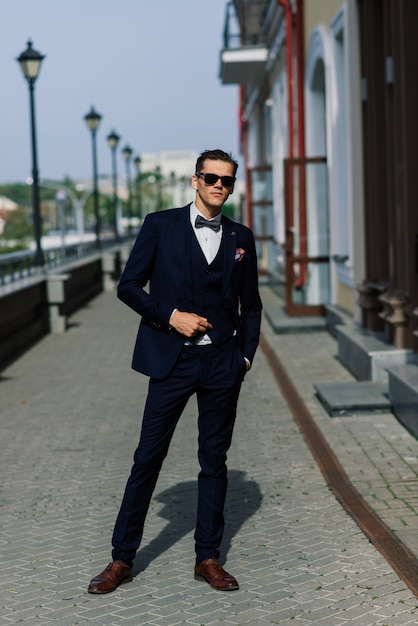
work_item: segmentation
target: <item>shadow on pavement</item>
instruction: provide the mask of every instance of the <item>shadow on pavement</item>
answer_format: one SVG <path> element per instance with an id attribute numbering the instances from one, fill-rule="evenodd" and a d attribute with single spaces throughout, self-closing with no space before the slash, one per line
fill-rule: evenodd
<path id="1" fill-rule="evenodd" d="M 154 499 L 163 504 L 163 508 L 158 512 L 159 516 L 170 521 L 159 534 L 150 543 L 139 550 L 134 566 L 134 576 L 146 569 L 150 563 L 179 541 L 184 536 L 195 529 L 197 497 L 197 480 L 180 483 L 156 495 Z M 228 493 L 225 508 L 226 527 L 221 548 L 221 562 L 224 562 L 231 546 L 232 539 L 236 536 L 242 526 L 260 507 L 262 500 L 261 492 L 256 481 L 245 479 L 245 472 L 237 470 L 228 470 Z"/>

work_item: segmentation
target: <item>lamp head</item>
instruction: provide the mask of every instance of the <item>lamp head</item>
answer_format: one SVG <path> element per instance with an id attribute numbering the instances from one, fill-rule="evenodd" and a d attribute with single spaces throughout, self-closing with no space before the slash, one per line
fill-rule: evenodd
<path id="1" fill-rule="evenodd" d="M 116 149 L 120 139 L 120 136 L 113 130 L 112 130 L 107 137 L 108 144 L 111 149 Z"/>
<path id="2" fill-rule="evenodd" d="M 21 53 L 17 60 L 20 64 L 24 76 L 28 81 L 33 82 L 36 80 L 39 74 L 42 62 L 45 56 L 40 54 L 39 52 L 33 49 L 31 40 L 29 40 L 27 45 L 27 49 Z"/>
<path id="3" fill-rule="evenodd" d="M 99 126 L 101 121 L 102 117 L 99 113 L 95 111 L 94 107 L 92 106 L 90 111 L 84 117 L 85 120 L 89 129 L 93 132 L 95 132 Z"/>
<path id="4" fill-rule="evenodd" d="M 128 161 L 131 157 L 133 153 L 133 151 L 128 144 L 122 149 L 122 153 L 125 159 Z"/>

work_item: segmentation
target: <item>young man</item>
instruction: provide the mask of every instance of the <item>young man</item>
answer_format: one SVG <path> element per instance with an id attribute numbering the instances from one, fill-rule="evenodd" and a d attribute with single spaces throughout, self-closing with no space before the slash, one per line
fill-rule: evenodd
<path id="1" fill-rule="evenodd" d="M 133 357 L 133 368 L 150 377 L 140 439 L 113 534 L 113 560 L 104 571 L 91 581 L 88 592 L 100 594 L 114 591 L 120 584 L 132 581 L 132 564 L 141 541 L 145 519 L 156 482 L 176 425 L 190 396 L 196 392 L 198 406 L 198 457 L 201 469 L 198 478 L 198 499 L 195 538 L 196 563 L 195 579 L 208 582 L 214 589 L 227 591 L 239 588 L 237 581 L 222 568 L 218 560 L 224 525 L 223 512 L 227 486 L 226 457 L 231 441 L 241 383 L 251 364 L 258 344 L 262 307 L 258 289 L 257 259 L 252 231 L 222 215 L 222 207 L 233 191 L 238 164 L 223 150 L 204 151 L 198 159 L 192 185 L 196 192 L 195 202 L 184 207 L 151 214 L 146 217 L 118 286 L 118 297 L 139 314 L 141 319 Z"/>

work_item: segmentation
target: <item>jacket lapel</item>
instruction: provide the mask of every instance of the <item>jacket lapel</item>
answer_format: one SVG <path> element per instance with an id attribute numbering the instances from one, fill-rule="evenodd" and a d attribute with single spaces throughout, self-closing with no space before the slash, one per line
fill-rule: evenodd
<path id="1" fill-rule="evenodd" d="M 224 295 L 229 285 L 235 257 L 235 252 L 237 245 L 237 235 L 231 222 L 226 218 L 222 217 L 222 221 L 224 244 L 224 265 L 223 288 L 223 295 Z"/>
<path id="2" fill-rule="evenodd" d="M 190 205 L 187 205 L 178 213 L 177 218 L 176 228 L 173 228 L 172 235 L 172 242 L 179 252 L 178 257 L 190 287 L 192 290 L 191 258 L 191 241 L 192 229 L 190 225 Z"/>

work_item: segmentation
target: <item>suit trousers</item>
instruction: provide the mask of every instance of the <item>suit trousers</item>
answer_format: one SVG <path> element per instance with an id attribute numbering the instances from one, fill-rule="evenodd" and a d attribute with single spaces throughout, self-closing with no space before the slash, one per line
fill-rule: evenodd
<path id="1" fill-rule="evenodd" d="M 245 359 L 239 349 L 237 338 L 233 337 L 220 346 L 184 346 L 173 371 L 164 379 L 150 379 L 147 399 L 145 406 L 139 444 L 134 455 L 134 462 L 116 522 L 112 540 L 112 558 L 132 564 L 141 541 L 145 519 L 162 464 L 168 452 L 170 442 L 178 421 L 191 395 L 196 394 L 198 406 L 198 458 L 199 462 L 197 516 L 195 535 L 196 563 L 218 556 L 224 528 L 224 506 L 227 488 L 227 476 L 226 459 L 232 436 L 240 387 L 246 371 Z"/>

